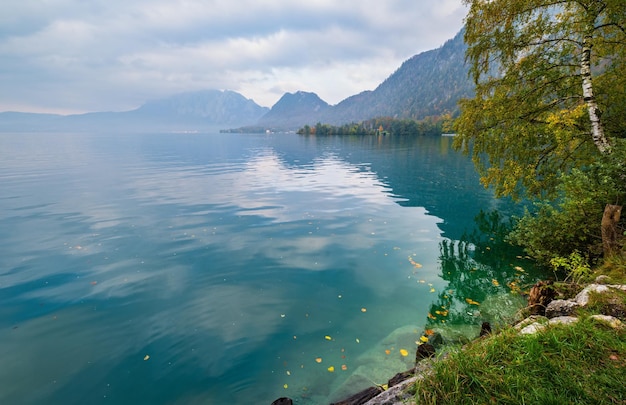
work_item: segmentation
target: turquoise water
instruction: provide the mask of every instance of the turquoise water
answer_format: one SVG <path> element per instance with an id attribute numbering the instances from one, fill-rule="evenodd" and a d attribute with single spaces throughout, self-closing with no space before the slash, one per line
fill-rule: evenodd
<path id="1" fill-rule="evenodd" d="M 338 137 L 316 138 L 286 134 L 248 135 L 214 133 L 158 135 L 0 134 L 0 403 L 47 404 L 268 404 L 280 396 L 289 396 L 300 404 L 325 404 L 387 379 L 412 365 L 417 343 L 427 327 L 449 334 L 477 334 L 481 322 L 515 310 L 520 300 L 509 293 L 512 287 L 535 280 L 527 262 L 499 246 L 493 235 L 476 234 L 472 244 L 458 241 L 477 227 L 474 218 L 482 209 L 498 209 L 510 214 L 511 206 L 495 199 L 480 186 L 470 160 L 450 149 L 451 138 Z"/>

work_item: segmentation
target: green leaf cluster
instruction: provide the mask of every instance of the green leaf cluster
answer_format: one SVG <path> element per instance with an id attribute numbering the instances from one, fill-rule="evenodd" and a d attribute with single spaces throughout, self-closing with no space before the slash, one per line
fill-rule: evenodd
<path id="1" fill-rule="evenodd" d="M 600 224 L 606 203 L 623 204 L 626 199 L 626 139 L 615 142 L 613 153 L 599 157 L 596 161 L 585 167 L 573 169 L 569 174 L 561 176 L 557 191 L 559 197 L 554 200 L 537 202 L 532 209 L 526 209 L 525 213 L 509 236 L 509 240 L 524 247 L 529 255 L 546 264 L 550 264 L 551 259 L 555 257 L 568 257 L 572 252 L 577 251 L 593 260 L 599 257 L 602 253 Z M 624 229 L 626 225 L 626 220 L 622 218 L 619 225 Z"/>
<path id="2" fill-rule="evenodd" d="M 581 62 L 586 44 L 590 43 L 594 91 L 606 132 L 611 139 L 626 136 L 626 8 L 626 2 L 619 0 L 608 1 L 592 0 L 565 1 L 535 0 L 466 0 L 470 7 L 466 22 L 465 39 L 469 46 L 467 57 L 476 86 L 476 97 L 461 101 L 461 114 L 456 123 L 456 147 L 471 153 L 485 185 L 493 187 L 497 195 L 543 197 L 552 195 L 563 174 L 594 161 L 599 154 L 592 138 L 587 104 L 582 89 Z"/>
<path id="3" fill-rule="evenodd" d="M 484 185 L 493 189 L 497 195 L 537 201 L 523 216 L 509 239 L 523 246 L 530 255 L 549 265 L 552 258 L 569 258 L 574 250 L 594 261 L 601 253 L 601 219 L 606 204 L 623 204 L 626 194 L 626 155 L 622 141 L 626 136 L 626 0 L 464 0 L 470 7 L 466 22 L 465 39 L 468 45 L 467 58 L 476 88 L 475 97 L 461 101 L 461 114 L 454 124 L 457 135 L 454 145 L 472 156 Z"/>

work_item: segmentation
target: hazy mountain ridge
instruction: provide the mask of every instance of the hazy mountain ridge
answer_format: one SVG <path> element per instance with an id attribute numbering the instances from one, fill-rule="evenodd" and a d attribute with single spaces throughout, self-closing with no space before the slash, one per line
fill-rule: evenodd
<path id="1" fill-rule="evenodd" d="M 255 123 L 270 110 L 266 107 L 262 107 L 238 93 L 231 91 L 205 90 L 179 94 L 163 99 L 151 101 L 134 110 L 122 112 L 98 112 L 70 115 L 43 114 L 10 112 L 0 113 L 0 131 L 15 131 L 19 132 L 38 131 L 95 131 L 120 129 L 138 131 L 186 131 L 216 129 L 224 126 L 247 125 Z"/>
<path id="2" fill-rule="evenodd" d="M 135 110 L 123 112 L 100 112 L 65 116 L 61 115 L 7 112 L 0 114 L 0 131 L 84 131 L 121 129 L 139 131 L 178 131 L 246 127 L 257 129 L 292 130 L 319 122 L 336 125 L 362 121 L 377 117 L 389 117 L 419 119 L 456 111 L 458 99 L 472 96 L 473 84 L 468 75 L 468 69 L 465 63 L 465 45 L 462 31 L 440 47 L 414 56 L 406 61 L 373 91 L 368 90 L 349 97 L 334 106 L 329 105 L 316 94 L 302 91 L 284 94 L 272 108 L 262 107 L 253 101 L 234 91 L 207 90 L 183 93 L 162 99 L 147 102 Z"/>
<path id="3" fill-rule="evenodd" d="M 421 53 L 407 60 L 391 75 L 373 91 L 365 91 L 347 98 L 334 106 L 327 105 L 314 93 L 298 92 L 294 94 L 288 93 L 272 107 L 271 111 L 258 122 L 257 127 L 265 127 L 269 129 L 294 129 L 319 122 L 336 125 L 363 121 L 377 117 L 391 117 L 403 119 L 422 119 L 429 116 L 437 116 L 447 113 L 454 113 L 458 111 L 457 103 L 460 98 L 473 96 L 473 84 L 468 75 L 468 68 L 465 63 L 465 52 L 467 48 L 463 40 L 463 30 L 439 48 Z"/>

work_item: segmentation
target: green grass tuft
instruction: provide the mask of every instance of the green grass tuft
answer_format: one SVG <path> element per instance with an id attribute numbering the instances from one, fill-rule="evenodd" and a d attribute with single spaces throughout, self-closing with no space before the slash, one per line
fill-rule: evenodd
<path id="1" fill-rule="evenodd" d="M 433 376 L 416 383 L 415 397 L 418 404 L 605 404 L 626 403 L 626 331 L 612 329 L 588 318 L 570 326 L 556 325 L 536 335 L 519 335 L 512 327 L 487 339 L 474 341 L 463 349 L 450 353 L 449 357 L 435 364 Z"/>

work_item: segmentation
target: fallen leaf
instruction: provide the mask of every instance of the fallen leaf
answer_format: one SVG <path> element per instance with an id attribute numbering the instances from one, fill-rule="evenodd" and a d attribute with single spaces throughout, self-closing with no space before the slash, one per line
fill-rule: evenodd
<path id="1" fill-rule="evenodd" d="M 290 376 L 291 374 L 289 370 L 287 370 L 286 373 L 286 375 Z"/>
<path id="2" fill-rule="evenodd" d="M 330 372 L 334 372 L 335 371 L 334 366 L 329 366 L 327 370 Z"/>
<path id="3" fill-rule="evenodd" d="M 432 293 L 436 292 L 435 291 L 435 288 L 432 288 L 431 286 L 430 291 Z"/>
<path id="4" fill-rule="evenodd" d="M 328 335 L 327 336 L 326 334 L 325 339 L 330 341 L 331 339 L 332 341 L 332 337 Z"/>
<path id="5" fill-rule="evenodd" d="M 425 331 L 425 335 L 430 336 L 434 334 L 435 333 L 433 329 L 426 329 Z"/>
<path id="6" fill-rule="evenodd" d="M 437 318 L 430 313 L 428 313 L 428 318 L 431 319 L 436 320 Z"/>
<path id="7" fill-rule="evenodd" d="M 284 389 L 288 389 L 288 384 L 284 384 L 283 387 Z"/>
<path id="8" fill-rule="evenodd" d="M 356 343 L 360 343 L 360 341 L 357 337 L 356 339 Z"/>
<path id="9" fill-rule="evenodd" d="M 93 281 L 89 284 L 93 285 L 97 285 L 98 282 L 97 281 Z"/>
<path id="10" fill-rule="evenodd" d="M 423 336 L 423 334 L 420 338 L 420 342 L 421 341 L 425 343 L 428 342 L 429 338 L 427 336 Z"/>
<path id="11" fill-rule="evenodd" d="M 495 286 L 499 286 L 499 282 L 495 279 L 492 279 L 492 284 Z"/>
<path id="12" fill-rule="evenodd" d="M 385 352 L 388 356 L 391 352 L 389 349 L 386 349 Z"/>
<path id="13" fill-rule="evenodd" d="M 144 355 L 146 356 L 142 359 L 145 361 L 149 360 L 150 356 L 148 355 Z"/>
<path id="14" fill-rule="evenodd" d="M 319 357 L 314 360 L 318 363 L 321 363 L 322 362 L 322 358 Z"/>
<path id="15" fill-rule="evenodd" d="M 345 364 L 341 366 L 341 369 L 344 371 L 348 370 L 347 369 L 347 367 Z"/>
<path id="16" fill-rule="evenodd" d="M 405 357 L 408 356 L 408 351 L 404 349 L 400 349 L 400 352 L 401 356 Z"/>
<path id="17" fill-rule="evenodd" d="M 362 309 L 361 307 L 361 312 L 365 313 L 366 311 L 367 313 L 367 310 L 364 306 Z"/>

